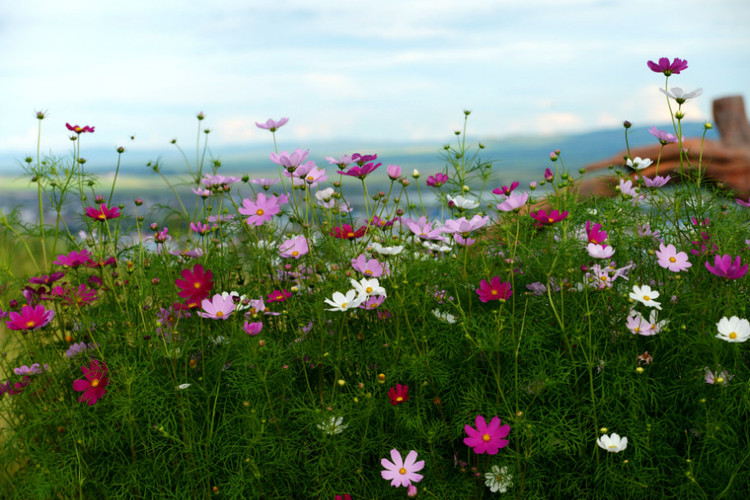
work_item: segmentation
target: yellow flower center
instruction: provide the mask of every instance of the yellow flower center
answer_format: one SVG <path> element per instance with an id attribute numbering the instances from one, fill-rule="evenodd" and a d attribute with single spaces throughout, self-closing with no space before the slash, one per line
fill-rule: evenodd
<path id="1" fill-rule="evenodd" d="M 218 311 L 217 313 L 216 311 L 216 316 L 219 317 L 223 317 L 224 314 L 223 311 Z"/>
<path id="2" fill-rule="evenodd" d="M 101 213 L 97 215 L 98 218 L 103 220 L 107 218 L 106 217 L 105 214 Z"/>
<path id="3" fill-rule="evenodd" d="M 365 290 L 368 294 L 372 292 L 373 288 L 371 287 L 367 287 Z"/>
<path id="4" fill-rule="evenodd" d="M 673 263 L 676 262 L 676 258 L 675 257 L 671 257 L 670 256 L 669 261 Z"/>
<path id="5" fill-rule="evenodd" d="M 312 183 L 314 181 L 314 177 L 313 176 L 309 176 L 306 178 L 308 182 Z"/>
<path id="6" fill-rule="evenodd" d="M 490 441 L 491 440 L 491 436 L 489 434 L 485 433 L 482 437 L 482 440 L 486 442 Z"/>
<path id="7" fill-rule="evenodd" d="M 715 380 L 716 382 L 720 384 L 724 382 L 724 378 L 722 377 L 717 377 Z"/>
<path id="8" fill-rule="evenodd" d="M 95 388 L 99 386 L 100 380 L 95 378 L 95 379 L 92 380 L 90 385 Z"/>
<path id="9" fill-rule="evenodd" d="M 601 281 L 606 282 L 608 278 L 605 274 L 604 276 L 601 276 L 600 279 Z"/>
<path id="10" fill-rule="evenodd" d="M 554 223 L 554 219 L 550 217 L 549 219 L 548 217 L 548 222 L 550 223 Z"/>
<path id="11" fill-rule="evenodd" d="M 498 291 L 494 289 L 490 291 L 492 292 L 491 293 L 493 296 L 498 294 Z"/>
<path id="12" fill-rule="evenodd" d="M 643 300 L 645 301 L 649 301 L 651 300 L 649 296 L 645 295 L 644 297 L 643 295 Z"/>
<path id="13" fill-rule="evenodd" d="M 193 286 L 194 286 L 195 289 L 199 289 L 201 287 L 201 283 L 199 282 L 195 282 Z"/>
<path id="14" fill-rule="evenodd" d="M 402 396 L 398 396 L 396 399 L 397 402 L 403 402 L 404 400 Z"/>
<path id="15" fill-rule="evenodd" d="M 612 444 L 608 446 L 608 449 L 617 449 L 618 447 L 617 445 L 613 444 Z"/>
<path id="16" fill-rule="evenodd" d="M 732 332 L 728 335 L 730 339 L 735 339 L 737 338 L 737 334 L 736 332 Z"/>
<path id="17" fill-rule="evenodd" d="M 347 309 L 346 308 L 348 304 L 349 303 L 345 302 L 341 304 L 341 308 L 343 309 Z"/>
<path id="18" fill-rule="evenodd" d="M 258 208 L 256 211 L 256 215 L 261 216 L 264 214 L 264 210 L 262 208 Z"/>
<path id="19" fill-rule="evenodd" d="M 366 270 L 365 269 L 364 274 L 368 275 L 372 275 L 374 273 L 370 270 Z"/>
<path id="20" fill-rule="evenodd" d="M 35 321 L 33 320 L 29 320 L 28 322 L 27 320 L 26 326 L 27 328 L 31 328 L 35 326 Z"/>
<path id="21" fill-rule="evenodd" d="M 299 252 L 295 250 L 295 251 L 292 252 L 292 256 L 296 256 L 295 257 L 300 254 L 299 253 Z"/>
<path id="22" fill-rule="evenodd" d="M 636 327 L 634 330 L 636 333 L 640 331 L 640 327 Z"/>
<path id="23" fill-rule="evenodd" d="M 353 232 L 348 232 L 346 236 L 349 238 L 351 238 L 355 236 L 355 233 Z"/>
<path id="24" fill-rule="evenodd" d="M 405 468 L 403 468 L 403 467 L 399 469 L 399 473 L 403 475 L 407 472 Z"/>

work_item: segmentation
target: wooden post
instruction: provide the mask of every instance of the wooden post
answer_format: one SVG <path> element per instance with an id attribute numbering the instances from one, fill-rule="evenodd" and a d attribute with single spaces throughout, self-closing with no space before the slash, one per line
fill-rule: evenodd
<path id="1" fill-rule="evenodd" d="M 750 126 L 745 111 L 744 101 L 741 95 L 720 98 L 713 101 L 713 115 L 721 138 L 721 142 L 728 146 L 741 147 L 750 147 Z"/>

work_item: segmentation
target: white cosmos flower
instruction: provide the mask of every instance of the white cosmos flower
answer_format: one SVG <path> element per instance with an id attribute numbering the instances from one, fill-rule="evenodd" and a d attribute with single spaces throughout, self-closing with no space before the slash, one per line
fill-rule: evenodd
<path id="1" fill-rule="evenodd" d="M 629 295 L 629 297 L 640 302 L 646 306 L 655 308 L 661 310 L 661 306 L 660 303 L 655 301 L 654 299 L 659 297 L 659 292 L 650 288 L 647 284 L 641 287 L 634 285 L 632 291 Z"/>
<path id="2" fill-rule="evenodd" d="M 189 383 L 183 383 L 185 384 L 181 384 L 177 386 L 176 385 L 176 389 L 180 390 L 184 390 L 191 386 L 191 384 Z"/>
<path id="3" fill-rule="evenodd" d="M 454 316 L 451 314 L 446 312 L 442 312 L 437 309 L 435 309 L 431 311 L 437 318 L 446 322 L 450 324 L 455 324 L 456 321 Z"/>
<path id="4" fill-rule="evenodd" d="M 452 202 L 455 207 L 461 209 L 473 209 L 479 207 L 479 202 L 470 200 L 461 195 L 458 195 L 454 197 L 450 196 L 452 195 L 447 195 L 447 199 Z"/>
<path id="5" fill-rule="evenodd" d="M 379 242 L 372 242 L 371 246 L 374 252 L 385 255 L 396 255 L 403 251 L 404 246 L 387 247 L 382 246 Z"/>
<path id="6" fill-rule="evenodd" d="M 349 426 L 343 423 L 343 417 L 339 417 L 331 416 L 330 418 L 326 419 L 321 423 L 317 424 L 318 429 L 329 435 L 335 435 L 339 434 Z"/>
<path id="7" fill-rule="evenodd" d="M 628 441 L 627 437 L 620 437 L 617 433 L 613 433 L 610 435 L 603 435 L 597 439 L 597 443 L 599 447 L 609 452 L 618 453 L 626 449 Z"/>
<path id="8" fill-rule="evenodd" d="M 334 189 L 329 187 L 321 190 L 316 191 L 315 196 L 318 201 L 325 202 L 329 201 L 334 193 Z"/>
<path id="9" fill-rule="evenodd" d="M 351 284 L 358 293 L 359 297 L 363 301 L 369 297 L 375 295 L 380 295 L 384 297 L 387 297 L 385 289 L 380 285 L 377 278 L 366 279 L 368 278 L 363 278 L 359 281 L 350 278 Z"/>
<path id="10" fill-rule="evenodd" d="M 235 291 L 228 292 L 224 291 L 221 295 L 224 300 L 231 296 L 235 304 L 235 308 L 237 311 L 244 310 L 249 308 L 249 303 L 245 304 L 246 299 L 247 299 L 246 295 L 241 295 Z"/>
<path id="11" fill-rule="evenodd" d="M 701 88 L 695 90 L 690 92 L 685 92 L 682 88 L 678 87 L 672 87 L 671 91 L 668 91 L 662 88 L 659 88 L 660 91 L 680 104 L 684 103 L 688 100 L 702 95 L 703 89 Z"/>
<path id="12" fill-rule="evenodd" d="M 750 338 L 750 322 L 746 319 L 742 319 L 736 316 L 732 316 L 731 318 L 724 317 L 717 323 L 718 333 L 715 337 L 730 342 L 744 342 Z"/>
<path id="13" fill-rule="evenodd" d="M 631 168 L 635 170 L 641 170 L 646 168 L 652 164 L 652 160 L 648 159 L 649 158 L 641 159 L 640 157 L 636 157 L 633 161 L 629 157 L 626 161 L 626 165 Z"/>
<path id="14" fill-rule="evenodd" d="M 329 309 L 329 311 L 345 311 L 349 309 L 358 308 L 362 301 L 362 300 L 358 295 L 357 290 L 351 289 L 345 295 L 339 292 L 333 292 L 332 300 L 330 299 L 325 299 L 325 303 L 333 307 Z"/>
<path id="15" fill-rule="evenodd" d="M 508 473 L 508 466 L 499 467 L 498 465 L 493 465 L 490 470 L 490 472 L 485 473 L 485 485 L 490 488 L 491 493 L 499 492 L 504 494 L 508 488 L 512 486 L 512 475 Z"/>
<path id="16" fill-rule="evenodd" d="M 613 247 L 608 245 L 603 245 L 592 243 L 587 244 L 587 251 L 589 255 L 593 258 L 606 259 L 612 257 L 615 251 Z"/>
<path id="17" fill-rule="evenodd" d="M 438 252 L 443 253 L 451 251 L 451 246 L 446 244 L 442 244 L 438 245 L 429 241 L 423 241 L 422 244 L 425 248 L 434 252 Z"/>

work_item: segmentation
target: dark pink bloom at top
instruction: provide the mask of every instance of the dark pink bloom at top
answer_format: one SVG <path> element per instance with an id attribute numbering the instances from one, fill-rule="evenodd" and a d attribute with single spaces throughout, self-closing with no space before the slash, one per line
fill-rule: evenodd
<path id="1" fill-rule="evenodd" d="M 504 185 L 500 188 L 497 188 L 492 191 L 493 194 L 500 195 L 504 195 L 508 196 L 519 186 L 519 182 L 517 181 L 513 181 L 515 182 L 512 182 L 510 187 Z"/>
<path id="2" fill-rule="evenodd" d="M 646 62 L 648 66 L 653 72 L 662 73 L 667 76 L 674 74 L 680 74 L 681 71 L 687 69 L 688 65 L 687 61 L 676 58 L 670 63 L 669 58 L 663 57 L 659 59 L 658 64 L 651 61 Z"/>
<path id="3" fill-rule="evenodd" d="M 588 238 L 589 243 L 602 244 L 608 237 L 608 233 L 601 230 L 602 226 L 598 222 L 591 226 L 591 221 L 587 221 L 585 224 L 586 233 Z"/>
<path id="4" fill-rule="evenodd" d="M 485 280 L 480 281 L 480 288 L 475 290 L 479 297 L 480 301 L 485 302 L 496 300 L 507 300 L 513 293 L 509 282 L 501 282 L 500 276 L 493 276 L 489 283 Z"/>
<path id="5" fill-rule="evenodd" d="M 553 180 L 554 180 L 554 173 L 548 168 L 545 169 L 544 177 L 545 181 L 550 182 Z"/>
<path id="6" fill-rule="evenodd" d="M 11 330 L 35 330 L 44 327 L 54 318 L 55 314 L 54 310 L 46 310 L 44 306 L 40 305 L 34 306 L 24 305 L 19 312 L 10 312 L 6 326 Z"/>
<path id="7" fill-rule="evenodd" d="M 491 455 L 497 454 L 500 449 L 508 445 L 508 440 L 503 438 L 508 436 L 510 429 L 508 424 L 501 426 L 501 421 L 499 417 L 494 416 L 488 425 L 482 415 L 477 415 L 475 421 L 476 429 L 467 424 L 464 431 L 470 436 L 463 440 L 466 445 L 473 448 L 473 451 L 478 454 L 487 453 Z"/>
<path id="8" fill-rule="evenodd" d="M 76 305 L 80 307 L 91 303 L 97 299 L 96 290 L 87 288 L 85 284 L 80 284 L 77 288 L 73 288 L 67 285 L 63 286 L 55 286 L 49 293 L 50 298 L 56 298 L 61 300 L 62 304 L 69 306 Z"/>
<path id="9" fill-rule="evenodd" d="M 77 125 L 72 126 L 68 123 L 66 123 L 66 125 L 67 129 L 74 132 L 78 134 L 89 132 L 90 133 L 94 133 L 94 127 L 87 126 L 81 127 Z"/>
<path id="10" fill-rule="evenodd" d="M 181 289 L 178 296 L 197 306 L 203 299 L 207 298 L 213 286 L 212 278 L 214 277 L 210 270 L 204 270 L 203 265 L 197 264 L 190 270 L 186 269 L 181 272 L 182 279 L 175 279 L 175 285 Z"/>
<path id="11" fill-rule="evenodd" d="M 84 249 L 79 252 L 71 251 L 67 256 L 63 254 L 58 255 L 56 260 L 52 264 L 63 266 L 76 268 L 77 266 L 88 264 L 91 260 L 91 254 L 88 249 Z"/>
<path id="12" fill-rule="evenodd" d="M 733 261 L 732 256 L 728 255 L 718 256 L 717 254 L 714 258 L 714 265 L 712 266 L 707 262 L 705 262 L 705 266 L 712 274 L 729 279 L 738 279 L 744 276 L 748 270 L 748 265 L 746 264 L 742 267 L 740 256 L 736 256 Z"/>
<path id="13" fill-rule="evenodd" d="M 388 395 L 391 404 L 395 406 L 409 399 L 408 392 L 408 386 L 406 385 L 397 384 L 395 387 L 390 388 Z"/>
<path id="14" fill-rule="evenodd" d="M 255 121 L 256 127 L 267 130 L 274 132 L 279 128 L 286 124 L 289 119 L 284 117 L 277 121 L 269 118 L 266 122 L 262 124 Z"/>
<path id="15" fill-rule="evenodd" d="M 73 390 L 84 393 L 78 399 L 79 402 L 87 402 L 89 406 L 94 404 L 107 392 L 106 390 L 109 380 L 107 376 L 108 370 L 105 363 L 101 363 L 95 359 L 91 359 L 89 367 L 83 366 L 81 368 L 85 379 L 78 379 L 73 382 Z"/>
<path id="16" fill-rule="evenodd" d="M 344 224 L 340 227 L 334 227 L 332 231 L 329 234 L 337 238 L 344 239 L 354 239 L 362 237 L 366 233 L 367 227 L 362 225 L 358 230 L 354 230 L 350 224 Z"/>
<path id="17" fill-rule="evenodd" d="M 351 157 L 351 161 L 355 163 L 360 166 L 363 166 L 365 163 L 372 162 L 377 159 L 377 154 L 369 155 L 362 155 L 358 153 L 354 153 Z"/>
<path id="18" fill-rule="evenodd" d="M 359 165 L 352 167 L 347 171 L 337 171 L 337 173 L 344 175 L 356 177 L 363 180 L 368 174 L 374 171 L 382 165 L 381 163 L 375 164 L 371 162 L 363 165 Z"/>
<path id="19" fill-rule="evenodd" d="M 271 293 L 267 295 L 268 302 L 284 302 L 287 298 L 291 297 L 291 293 L 285 289 L 283 290 L 276 290 Z"/>
<path id="20" fill-rule="evenodd" d="M 427 179 L 426 184 L 431 187 L 435 187 L 439 188 L 448 181 L 448 176 L 443 173 L 437 173 L 433 176 L 429 176 Z"/>
<path id="21" fill-rule="evenodd" d="M 677 137 L 673 134 L 665 132 L 667 131 L 658 130 L 654 125 L 648 130 L 651 135 L 657 138 L 662 145 L 666 145 L 669 143 L 674 143 L 678 142 Z"/>
<path id="22" fill-rule="evenodd" d="M 120 216 L 120 210 L 116 207 L 107 208 L 106 204 L 103 203 L 99 205 L 99 210 L 93 207 L 89 207 L 85 210 L 85 214 L 89 217 L 101 222 L 110 219 L 115 218 Z"/>
<path id="23" fill-rule="evenodd" d="M 552 210 L 549 214 L 544 210 L 539 210 L 539 211 L 531 213 L 531 217 L 538 221 L 537 226 L 541 227 L 548 224 L 552 224 L 556 222 L 560 221 L 566 218 L 568 214 L 568 210 L 561 213 L 557 210 Z"/>

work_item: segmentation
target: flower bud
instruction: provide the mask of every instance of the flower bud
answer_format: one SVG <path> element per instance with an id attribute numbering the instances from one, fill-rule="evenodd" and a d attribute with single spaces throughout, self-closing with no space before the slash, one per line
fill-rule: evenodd
<path id="1" fill-rule="evenodd" d="M 418 179 L 420 175 L 419 171 L 416 169 L 414 169 L 412 175 L 412 176 L 414 179 Z"/>
<path id="2" fill-rule="evenodd" d="M 401 175 L 401 167 L 398 165 L 388 165 L 387 170 L 387 174 L 390 179 L 394 181 L 398 179 Z"/>
<path id="3" fill-rule="evenodd" d="M 628 129 L 632 127 L 632 123 L 626 120 L 623 123 L 624 128 Z"/>

